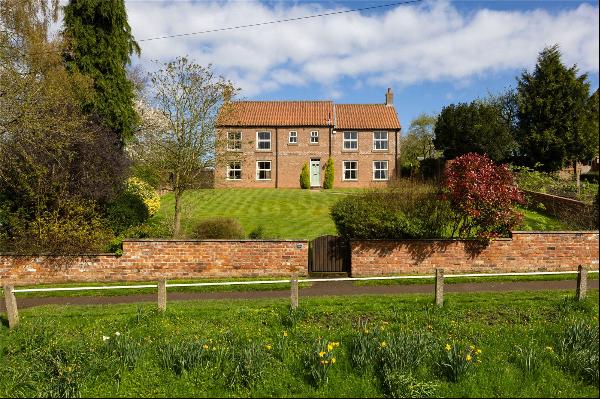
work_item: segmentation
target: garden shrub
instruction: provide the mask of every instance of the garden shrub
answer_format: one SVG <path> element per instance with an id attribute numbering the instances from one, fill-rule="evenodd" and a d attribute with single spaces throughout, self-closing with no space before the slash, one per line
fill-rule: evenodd
<path id="1" fill-rule="evenodd" d="M 308 163 L 304 163 L 303 167 L 302 168 L 299 181 L 300 183 L 300 187 L 303 189 L 309 189 L 310 187 L 310 175 Z"/>
<path id="2" fill-rule="evenodd" d="M 514 183 L 513 175 L 506 165 L 497 165 L 486 155 L 481 155 L 474 153 L 468 153 L 457 158 L 447 165 L 444 174 L 444 187 L 446 191 L 446 195 L 456 216 L 453 223 L 452 236 L 456 234 L 463 239 L 472 237 L 487 238 L 498 236 L 505 236 L 510 234 L 510 230 L 521 223 L 523 215 L 515 210 L 515 205 L 524 203 L 523 195 Z"/>
<path id="3" fill-rule="evenodd" d="M 155 214 L 160 207 L 160 198 L 151 185 L 136 177 L 130 177 L 124 184 L 124 188 L 113 203 L 109 205 L 107 210 L 108 216 L 114 231 L 118 234 L 130 227 L 144 223 L 147 219 Z"/>
<path id="4" fill-rule="evenodd" d="M 213 217 L 201 221 L 195 226 L 193 227 L 190 237 L 196 239 L 241 239 L 245 237 L 245 233 L 243 228 L 239 222 L 235 219 L 226 217 Z"/>
<path id="5" fill-rule="evenodd" d="M 12 224 L 11 239 L 6 241 L 2 246 L 7 251 L 19 253 L 25 253 L 70 254 L 103 252 L 114 235 L 107 226 L 107 222 L 97 210 L 92 201 L 72 198 L 74 199 L 60 201 L 55 209 L 41 213 L 28 222 L 16 217 Z"/>
<path id="6" fill-rule="evenodd" d="M 323 186 L 324 189 L 332 189 L 334 184 L 334 162 L 332 158 L 329 158 L 326 164 Z"/>
<path id="7" fill-rule="evenodd" d="M 266 233 L 264 227 L 265 226 L 259 225 L 249 233 L 248 238 L 256 240 L 261 239 L 265 239 L 266 237 Z"/>
<path id="8" fill-rule="evenodd" d="M 401 179 L 395 186 L 385 190 L 375 190 L 346 196 L 332 206 L 330 213 L 339 234 L 344 237 L 352 239 L 376 239 L 439 238 L 446 237 L 452 214 L 449 207 L 449 203 L 441 198 L 439 190 L 435 186 Z"/>

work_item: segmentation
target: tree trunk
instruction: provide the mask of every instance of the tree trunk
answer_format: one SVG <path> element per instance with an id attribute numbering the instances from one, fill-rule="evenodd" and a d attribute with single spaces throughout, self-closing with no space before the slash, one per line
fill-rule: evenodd
<path id="1" fill-rule="evenodd" d="M 183 192 L 179 190 L 175 190 L 174 195 L 175 193 L 175 201 L 174 224 L 174 238 L 179 238 L 180 236 L 181 222 L 181 200 Z"/>

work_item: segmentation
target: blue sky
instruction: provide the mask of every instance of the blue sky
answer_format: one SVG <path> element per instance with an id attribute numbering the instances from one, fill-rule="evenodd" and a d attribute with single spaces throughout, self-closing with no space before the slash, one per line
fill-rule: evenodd
<path id="1" fill-rule="evenodd" d="M 565 64 L 578 64 L 581 72 L 588 72 L 593 91 L 598 87 L 599 29 L 598 1 L 423 1 L 416 4 L 408 4 L 273 25 L 160 40 L 140 42 L 143 56 L 135 61 L 149 70 L 154 68 L 151 60 L 167 61 L 181 55 L 187 55 L 200 64 L 213 64 L 216 70 L 242 88 L 241 98 L 261 100 L 310 100 L 331 99 L 340 103 L 382 103 L 387 86 L 395 92 L 394 102 L 402 124 L 406 129 L 414 117 L 423 112 L 436 113 L 447 104 L 472 100 L 516 85 L 515 77 L 525 69 L 533 69 L 537 55 L 545 46 L 559 43 Z M 265 1 L 247 0 L 225 1 L 130 1 L 126 2 L 134 36 L 138 39 L 256 23 L 394 3 L 400 0 L 364 1 Z"/>

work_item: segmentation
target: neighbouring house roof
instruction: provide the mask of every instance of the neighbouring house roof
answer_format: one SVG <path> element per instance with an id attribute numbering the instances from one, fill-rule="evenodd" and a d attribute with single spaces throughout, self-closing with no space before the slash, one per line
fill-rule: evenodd
<path id="1" fill-rule="evenodd" d="M 224 107 L 219 116 L 217 126 L 255 126 L 259 127 L 282 126 L 325 126 L 332 125 L 333 121 L 333 103 L 330 101 L 238 101 L 230 103 L 230 107 Z"/>
<path id="2" fill-rule="evenodd" d="M 400 129 L 400 124 L 395 110 L 393 106 L 382 104 L 335 104 L 331 101 L 237 101 L 222 109 L 218 119 L 218 126 L 262 127 L 281 126 L 289 127 L 296 126 L 331 126 L 337 129 L 382 129 L 395 130 Z"/>
<path id="3" fill-rule="evenodd" d="M 400 123 L 395 110 L 393 106 L 382 104 L 335 104 L 336 120 L 336 129 L 388 129 L 393 130 L 400 129 Z"/>

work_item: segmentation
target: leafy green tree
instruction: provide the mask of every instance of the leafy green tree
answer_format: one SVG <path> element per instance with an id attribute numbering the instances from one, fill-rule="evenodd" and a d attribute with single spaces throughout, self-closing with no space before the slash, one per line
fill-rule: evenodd
<path id="1" fill-rule="evenodd" d="M 329 158 L 326 164 L 324 179 L 323 186 L 324 189 L 332 189 L 334 184 L 334 163 L 333 158 Z"/>
<path id="2" fill-rule="evenodd" d="M 568 68 L 561 62 L 561 55 L 558 44 L 544 49 L 539 55 L 533 73 L 526 71 L 518 78 L 518 109 L 519 129 L 517 137 L 520 147 L 521 162 L 530 166 L 537 166 L 546 171 L 555 171 L 561 169 L 567 161 L 578 161 L 587 160 L 598 154 L 598 105 L 597 94 L 590 95 L 590 87 L 587 74 L 579 75 L 576 65 Z"/>
<path id="3" fill-rule="evenodd" d="M 435 115 L 421 114 L 412 121 L 407 134 L 401 138 L 400 145 L 400 162 L 402 166 L 409 167 L 419 164 L 419 158 L 424 159 L 434 157 L 436 152 L 433 142 L 435 125 L 437 118 Z"/>
<path id="4" fill-rule="evenodd" d="M 443 108 L 436 122 L 434 143 L 436 149 L 443 151 L 445 158 L 452 159 L 470 152 L 487 155 L 496 162 L 505 160 L 510 157 L 515 149 L 515 142 L 513 137 L 512 124 L 506 116 L 503 102 L 493 97 L 483 100 L 476 100 L 468 104 L 466 103 L 452 104 Z"/>
<path id="5" fill-rule="evenodd" d="M 67 40 L 67 49 L 64 56 L 68 67 L 71 71 L 77 71 L 93 79 L 94 96 L 83 105 L 87 112 L 97 115 L 104 125 L 118 132 L 123 142 L 131 137 L 136 121 L 136 114 L 134 110 L 134 85 L 126 77 L 126 65 L 130 63 L 132 54 L 139 54 L 140 50 L 131 33 L 131 29 L 128 23 L 124 0 L 71 0 L 64 10 L 64 29 L 63 34 Z"/>
<path id="6" fill-rule="evenodd" d="M 60 37 L 48 38 L 48 27 L 56 13 L 57 2 L 48 3 L 41 0 L 11 0 L 0 3 L 0 121 L 0 241 L 0 249 L 21 252 L 39 251 L 57 253 L 101 250 L 111 233 L 104 225 L 104 205 L 111 201 L 122 182 L 128 163 L 119 148 L 119 141 L 114 131 L 98 125 L 82 111 L 81 106 L 90 91 L 90 79 L 77 72 L 68 73 L 58 50 L 64 46 Z"/>

